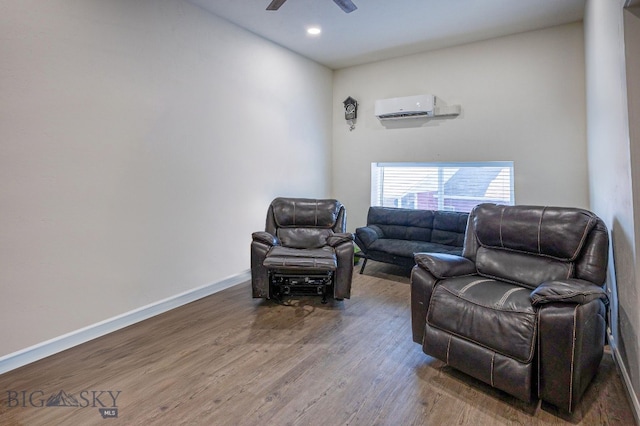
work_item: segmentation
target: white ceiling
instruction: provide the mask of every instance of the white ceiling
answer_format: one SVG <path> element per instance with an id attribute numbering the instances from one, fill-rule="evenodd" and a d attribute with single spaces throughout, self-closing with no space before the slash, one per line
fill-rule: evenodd
<path id="1" fill-rule="evenodd" d="M 277 11 L 265 11 L 271 0 L 188 0 L 207 10 L 250 31 L 315 61 L 334 69 L 486 39 L 583 20 L 585 0 L 353 0 L 359 9 L 346 15 L 332 0 L 289 0 Z M 323 33 L 319 36 L 307 36 L 306 28 L 313 25 L 321 26 Z"/>

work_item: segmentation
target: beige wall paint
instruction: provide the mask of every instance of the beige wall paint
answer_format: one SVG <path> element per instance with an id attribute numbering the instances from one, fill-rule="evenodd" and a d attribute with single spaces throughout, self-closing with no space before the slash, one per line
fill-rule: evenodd
<path id="1" fill-rule="evenodd" d="M 590 0 L 586 2 L 585 21 L 585 37 L 587 112 L 587 126 L 590 178 L 591 207 L 605 222 L 609 228 L 611 240 L 607 286 L 609 295 L 612 300 L 610 329 L 613 337 L 611 345 L 622 358 L 622 369 L 631 381 L 637 398 L 640 383 L 638 349 L 638 320 L 637 264 L 637 233 L 634 217 L 638 200 L 634 200 L 633 177 L 636 173 L 630 145 L 625 64 L 623 13 L 623 0 Z"/>
<path id="2" fill-rule="evenodd" d="M 334 73 L 333 194 L 348 207 L 350 230 L 365 223 L 370 200 L 370 162 L 405 161 L 425 162 L 438 161 L 474 161 L 513 160 L 515 164 L 515 181 L 516 203 L 589 207 L 587 177 L 583 31 L 581 22 L 525 33 L 339 70 Z M 432 93 L 451 105 L 460 104 L 463 112 L 458 118 L 406 121 L 404 128 L 397 124 L 385 127 L 373 114 L 375 99 L 422 94 Z M 343 118 L 342 102 L 348 95 L 356 98 L 360 104 L 356 129 L 350 132 Z"/>
<path id="3" fill-rule="evenodd" d="M 638 66 L 637 56 L 640 43 L 638 18 L 623 10 L 624 0 L 587 0 L 585 15 L 585 45 L 586 49 L 588 136 L 591 199 L 592 209 L 602 217 L 609 227 L 611 238 L 608 284 L 608 292 L 611 299 L 611 344 L 622 363 L 623 376 L 631 388 L 636 417 L 639 412 L 638 399 L 640 395 L 640 359 L 638 342 L 640 335 L 640 300 L 637 282 L 639 262 L 638 253 L 640 206 L 639 188 L 632 183 L 640 180 L 640 159 L 637 138 L 630 140 L 630 129 L 634 136 L 637 132 L 637 104 L 634 100 L 638 92 L 637 80 Z M 625 45 L 628 54 L 625 60 Z"/>
<path id="4" fill-rule="evenodd" d="M 268 203 L 277 195 L 320 197 L 330 194 L 331 93 L 333 72 L 223 21 L 188 3 L 170 0 L 114 1 L 110 0 L 0 1 L 0 231 L 0 323 L 0 356 L 192 289 L 218 281 L 248 269 L 250 233 L 263 228 Z"/>

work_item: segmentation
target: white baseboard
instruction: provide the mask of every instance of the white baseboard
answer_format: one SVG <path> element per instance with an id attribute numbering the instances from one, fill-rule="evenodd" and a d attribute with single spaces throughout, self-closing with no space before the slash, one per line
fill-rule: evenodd
<path id="1" fill-rule="evenodd" d="M 627 369 L 623 361 L 616 342 L 612 335 L 608 332 L 607 336 L 614 358 L 614 360 L 622 376 L 623 380 L 631 406 L 636 424 L 640 425 L 640 402 L 635 392 Z"/>
<path id="2" fill-rule="evenodd" d="M 13 353 L 0 357 L 0 375 L 7 372 L 86 342 L 152 317 L 244 282 L 250 279 L 250 270 L 226 278 L 220 281 L 202 286 L 167 298 L 136 309 L 117 316 L 37 344 Z"/>

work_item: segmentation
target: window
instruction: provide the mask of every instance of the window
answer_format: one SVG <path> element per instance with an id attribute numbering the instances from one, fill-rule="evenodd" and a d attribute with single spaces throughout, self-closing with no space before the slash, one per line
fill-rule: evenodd
<path id="1" fill-rule="evenodd" d="M 453 163 L 371 163 L 371 206 L 397 207 L 417 209 L 461 211 L 468 212 L 476 205 L 485 202 L 510 205 L 514 205 L 513 172 L 513 161 L 501 162 Z"/>

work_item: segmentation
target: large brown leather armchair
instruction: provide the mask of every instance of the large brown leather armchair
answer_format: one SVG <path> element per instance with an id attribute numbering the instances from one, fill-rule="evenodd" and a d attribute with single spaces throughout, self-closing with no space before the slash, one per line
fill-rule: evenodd
<path id="1" fill-rule="evenodd" d="M 254 298 L 272 298 L 274 291 L 286 292 L 304 289 L 318 290 L 322 296 L 331 296 L 338 301 L 350 297 L 354 258 L 353 234 L 346 232 L 346 210 L 339 201 L 332 199 L 276 198 L 268 208 L 265 231 L 252 233 L 251 257 L 252 292 Z M 331 294 L 324 294 L 325 288 Z"/>
<path id="2" fill-rule="evenodd" d="M 413 340 L 422 345 L 424 352 L 469 375 L 525 401 L 537 398 L 570 412 L 574 409 L 597 370 L 602 358 L 605 337 L 607 296 L 602 287 L 606 277 L 608 250 L 608 232 L 601 219 L 589 211 L 572 208 L 513 206 L 481 204 L 470 213 L 462 256 L 428 253 L 417 253 L 411 280 L 411 300 Z"/>

